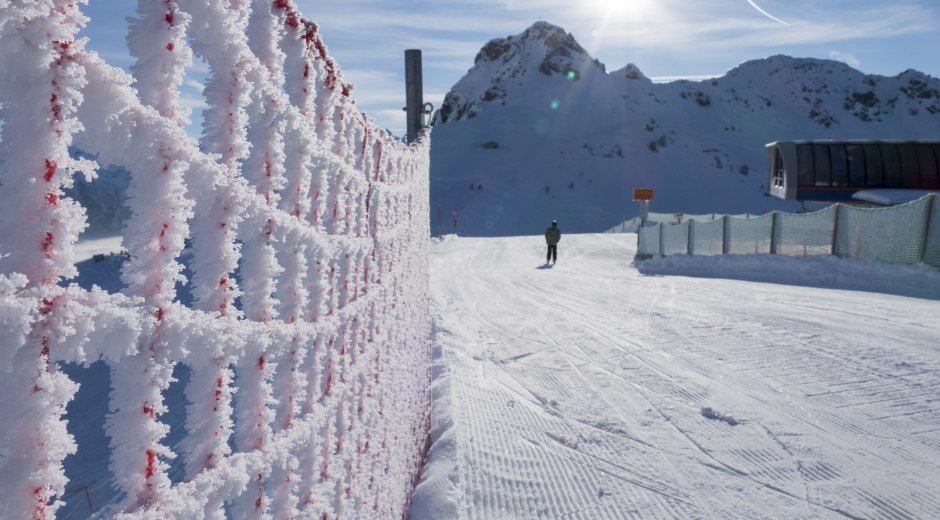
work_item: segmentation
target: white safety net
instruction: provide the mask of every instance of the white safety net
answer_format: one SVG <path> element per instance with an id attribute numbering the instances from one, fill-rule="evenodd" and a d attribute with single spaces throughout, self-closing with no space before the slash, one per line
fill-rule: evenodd
<path id="1" fill-rule="evenodd" d="M 638 231 L 638 238 L 637 257 L 640 259 L 650 258 L 660 254 L 660 232 L 661 225 L 642 227 Z"/>
<path id="2" fill-rule="evenodd" d="M 769 254 L 771 250 L 771 244 L 773 213 L 755 218 L 728 217 L 726 240 L 728 241 L 727 250 L 729 254 Z"/>
<path id="3" fill-rule="evenodd" d="M 706 255 L 733 254 L 777 254 L 793 256 L 835 255 L 846 258 L 870 259 L 893 264 L 924 264 L 940 268 L 940 197 L 933 193 L 911 203 L 885 208 L 860 208 L 839 204 L 811 213 L 794 214 L 775 212 L 758 217 L 746 218 L 728 215 L 718 219 L 686 220 L 680 224 L 663 223 L 639 230 L 638 259 L 679 254 Z"/>
<path id="4" fill-rule="evenodd" d="M 692 254 L 706 256 L 719 255 L 723 253 L 724 233 L 724 219 L 705 221 L 692 221 Z"/>
<path id="5" fill-rule="evenodd" d="M 874 259 L 888 263 L 899 264 L 914 264 L 919 263 L 923 254 L 928 224 L 927 220 L 931 202 L 927 197 L 906 204 L 885 208 L 857 208 L 849 206 L 840 206 L 837 223 L 835 255 L 847 258 Z"/>
<path id="6" fill-rule="evenodd" d="M 665 256 L 677 254 L 688 254 L 689 221 L 686 221 L 681 224 L 675 225 L 665 225 L 663 229 L 662 246 L 662 254 Z"/>
<path id="7" fill-rule="evenodd" d="M 810 213 L 795 214 L 781 213 L 776 213 L 776 224 L 774 228 L 774 240 L 777 254 L 799 256 L 829 255 L 833 253 L 833 244 L 836 206 L 831 206 L 825 209 Z"/>

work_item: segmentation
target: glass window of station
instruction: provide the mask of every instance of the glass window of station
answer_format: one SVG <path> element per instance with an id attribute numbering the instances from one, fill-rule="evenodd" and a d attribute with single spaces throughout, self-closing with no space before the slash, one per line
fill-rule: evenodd
<path id="1" fill-rule="evenodd" d="M 798 186 L 809 188 L 820 187 L 920 189 L 940 189 L 940 143 L 929 143 L 907 142 L 903 143 L 837 142 L 814 142 L 796 144 Z"/>

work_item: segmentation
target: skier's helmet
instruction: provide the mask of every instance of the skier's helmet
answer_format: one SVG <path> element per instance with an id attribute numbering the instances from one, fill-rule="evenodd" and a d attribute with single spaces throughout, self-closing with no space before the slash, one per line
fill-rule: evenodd
<path id="1" fill-rule="evenodd" d="M 552 223 L 551 223 L 553 227 L 557 226 L 557 220 L 552 220 Z"/>

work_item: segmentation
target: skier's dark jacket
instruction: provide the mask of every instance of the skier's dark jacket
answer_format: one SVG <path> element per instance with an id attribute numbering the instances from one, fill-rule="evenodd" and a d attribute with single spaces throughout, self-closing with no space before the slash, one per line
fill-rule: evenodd
<path id="1" fill-rule="evenodd" d="M 557 245 L 560 240 L 561 236 L 560 230 L 555 223 L 549 228 L 545 231 L 545 237 L 547 244 L 552 246 Z"/>

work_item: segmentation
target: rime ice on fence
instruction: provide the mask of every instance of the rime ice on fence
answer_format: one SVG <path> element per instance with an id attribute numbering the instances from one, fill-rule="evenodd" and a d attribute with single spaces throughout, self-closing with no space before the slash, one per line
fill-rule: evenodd
<path id="1" fill-rule="evenodd" d="M 75 38 L 85 19 L 71 0 L 5 3 L 0 18 L 0 91 L 2 96 L 3 141 L 0 145 L 0 185 L 0 204 L 6 215 L 0 222 L 0 257 L 6 274 L 20 272 L 27 280 L 18 275 L 4 282 L 6 299 L 20 300 L 13 306 L 13 320 L 28 318 L 27 328 L 12 332 L 13 344 L 4 344 L 1 390 L 6 409 L 0 422 L 0 444 L 6 453 L 0 468 L 0 480 L 9 488 L 9 496 L 0 502 L 0 518 L 40 517 L 55 514 L 56 505 L 48 504 L 51 498 L 64 492 L 66 481 L 62 466 L 62 459 L 76 449 L 61 417 L 78 387 L 58 371 L 54 361 L 71 354 L 57 345 L 55 315 L 64 303 L 63 290 L 55 285 L 61 277 L 74 276 L 73 245 L 85 225 L 84 209 L 62 195 L 77 170 L 84 169 L 93 175 L 93 165 L 70 159 L 68 151 L 75 133 L 83 128 L 75 116 L 86 83 L 84 73 L 76 59 L 83 51 L 84 42 Z M 0 311 L 9 325 L 10 309 Z M 18 96 L 18 102 L 11 102 L 10 93 Z"/>
<path id="2" fill-rule="evenodd" d="M 428 141 L 405 147 L 356 110 L 351 93 L 313 22 L 304 19 L 290 0 L 141 0 L 128 34 L 134 80 L 85 51 L 75 35 L 84 20 L 74 0 L 0 2 L 0 104 L 6 124 L 0 156 L 0 201 L 9 217 L 0 222 L 0 362 L 2 398 L 16 408 L 0 419 L 3 445 L 21 456 L 2 459 L 0 481 L 13 484 L 0 512 L 3 517 L 53 517 L 66 484 L 61 462 L 75 446 L 60 418 L 76 386 L 57 370 L 57 362 L 105 360 L 111 367 L 113 387 L 107 429 L 112 441 L 111 466 L 126 499 L 108 512 L 119 517 L 184 516 L 223 518 L 227 508 L 235 517 L 400 517 L 405 511 L 429 423 L 428 382 L 427 191 Z M 70 249 L 84 224 L 83 210 L 60 194 L 77 170 L 93 173 L 95 165 L 68 157 L 72 140 L 103 162 L 124 165 L 132 174 L 125 242 L 132 256 L 123 266 L 124 295 L 62 287 L 61 282 L 75 274 Z M 211 66 L 202 148 L 180 128 L 189 119 L 177 93 L 194 51 Z M 185 438 L 177 455 L 161 442 L 168 428 L 158 420 L 175 363 L 191 367 Z M 176 304 L 175 285 L 183 280 L 180 259 L 185 239 L 192 238 L 195 310 Z M 168 457 L 185 456 L 187 480 L 173 486 L 166 474 Z"/>

